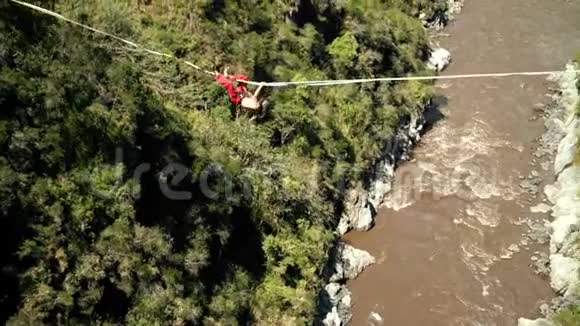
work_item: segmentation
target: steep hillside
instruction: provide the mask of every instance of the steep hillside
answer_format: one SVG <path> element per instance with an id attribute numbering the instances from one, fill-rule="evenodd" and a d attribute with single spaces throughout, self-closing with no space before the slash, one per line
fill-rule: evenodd
<path id="1" fill-rule="evenodd" d="M 306 324 L 312 321 L 327 251 L 332 242 L 345 187 L 364 177 L 398 124 L 430 98 L 430 85 L 419 83 L 370 84 L 316 88 L 288 88 L 268 90 L 272 110 L 254 122 L 245 116 L 235 119 L 225 91 L 210 77 L 173 61 L 155 57 L 4 0 L 0 4 L 0 218 L 2 272 L 0 279 L 2 317 L 11 324 L 68 324 L 89 323 L 143 325 L 231 325 L 250 321 L 256 324 Z M 185 0 L 87 1 L 57 0 L 33 2 L 82 22 L 191 61 L 211 70 L 229 66 L 259 81 L 349 78 L 426 73 L 423 63 L 428 51 L 426 34 L 418 17 L 421 11 L 430 16 L 445 7 L 444 0 L 326 1 L 322 0 L 246 1 L 191 1 Z"/>

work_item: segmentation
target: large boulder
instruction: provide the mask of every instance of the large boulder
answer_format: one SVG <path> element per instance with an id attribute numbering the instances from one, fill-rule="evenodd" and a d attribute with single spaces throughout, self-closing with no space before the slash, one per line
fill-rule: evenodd
<path id="1" fill-rule="evenodd" d="M 351 189 L 346 192 L 344 202 L 344 210 L 340 218 L 337 228 L 337 234 L 343 235 L 352 229 L 360 231 L 367 231 L 374 226 L 374 220 L 379 207 L 383 202 L 385 196 L 391 189 L 395 168 L 398 161 L 409 159 L 409 152 L 412 146 L 420 140 L 421 136 L 421 132 L 425 123 L 425 118 L 421 111 L 420 113 L 411 115 L 407 121 L 399 127 L 395 136 L 391 138 L 388 142 L 384 144 L 383 151 L 381 158 L 377 160 L 365 185 L 361 182 Z M 421 110 L 427 108 L 431 104 L 426 104 Z"/>
<path id="2" fill-rule="evenodd" d="M 454 16 L 458 14 L 462 11 L 463 5 L 463 0 L 448 0 L 447 14 L 450 20 L 454 18 Z"/>
<path id="3" fill-rule="evenodd" d="M 552 214 L 553 220 L 550 225 L 551 229 L 551 252 L 554 253 L 558 252 L 566 238 L 573 232 L 580 222 L 580 202 L 577 198 L 578 185 L 580 184 L 580 168 L 572 165 L 567 168 L 563 169 L 559 175 L 557 181 L 550 189 L 551 200 L 555 201 L 552 210 Z"/>
<path id="4" fill-rule="evenodd" d="M 565 296 L 575 295 L 578 284 L 578 273 L 580 270 L 580 263 L 576 258 L 566 257 L 560 254 L 554 254 L 550 256 L 550 263 L 551 269 L 550 276 L 552 288 Z"/>
<path id="5" fill-rule="evenodd" d="M 373 227 L 376 213 L 375 207 L 368 200 L 368 192 L 360 185 L 350 190 L 346 194 L 344 211 L 340 219 L 337 229 L 338 235 L 343 235 L 352 229 L 360 231 L 367 231 Z"/>
<path id="6" fill-rule="evenodd" d="M 370 254 L 363 250 L 357 249 L 343 242 L 338 242 L 331 253 L 327 273 L 330 282 L 340 282 L 354 279 L 368 266 L 376 262 L 375 258 Z"/>
<path id="7" fill-rule="evenodd" d="M 348 324 L 352 317 L 351 308 L 351 294 L 344 283 L 357 277 L 366 267 L 375 262 L 375 258 L 366 251 L 357 249 L 341 241 L 339 241 L 330 253 L 330 259 L 325 271 L 325 276 L 330 282 L 320 291 L 319 312 L 316 325 L 333 326 L 340 326 Z"/>
<path id="8" fill-rule="evenodd" d="M 427 63 L 428 68 L 439 72 L 443 70 L 450 64 L 451 60 L 451 55 L 449 51 L 443 48 L 436 48 L 431 51 L 431 53 Z"/>
<path id="9" fill-rule="evenodd" d="M 564 127 L 566 131 L 566 135 L 559 144 L 558 149 L 558 154 L 555 159 L 554 170 L 556 175 L 560 173 L 567 167 L 571 165 L 574 161 L 576 153 L 576 146 L 578 139 L 576 132 L 578 128 L 578 119 L 574 119 L 566 122 Z"/>
<path id="10" fill-rule="evenodd" d="M 424 13 L 419 14 L 419 18 L 423 23 L 426 28 L 430 28 L 438 31 L 441 30 L 460 13 L 463 7 L 463 0 L 448 0 L 447 7 L 445 10 L 437 10 L 430 18 Z"/>
<path id="11" fill-rule="evenodd" d="M 320 304 L 321 316 L 316 324 L 318 325 L 331 326 L 340 326 L 347 325 L 352 318 L 351 305 L 351 293 L 346 286 L 336 283 L 328 283 L 323 289 L 320 294 Z"/>

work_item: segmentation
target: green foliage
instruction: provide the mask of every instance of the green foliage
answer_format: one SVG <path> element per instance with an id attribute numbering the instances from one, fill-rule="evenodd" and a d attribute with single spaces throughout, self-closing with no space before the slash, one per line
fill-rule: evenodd
<path id="1" fill-rule="evenodd" d="M 577 52 L 575 57 L 574 60 L 575 63 L 580 63 L 580 51 L 578 52 Z"/>
<path id="2" fill-rule="evenodd" d="M 553 319 L 557 326 L 574 326 L 580 324 L 580 306 L 572 306 L 565 309 L 561 310 L 555 315 Z"/>
<path id="3" fill-rule="evenodd" d="M 237 120 L 224 90 L 209 77 L 171 60 L 150 55 L 6 2 L 0 2 L 0 185 L 0 229 L 6 244 L 0 253 L 5 267 L 0 274 L 2 318 L 13 325 L 27 324 L 232 325 L 236 324 L 283 325 L 311 324 L 321 283 L 320 275 L 333 234 L 343 184 L 350 185 L 363 178 L 399 125 L 431 97 L 431 86 L 420 82 L 289 88 L 266 91 L 272 106 L 267 115 L 252 122 L 245 114 Z M 211 69 L 226 66 L 260 80 L 308 80 L 426 74 L 423 62 L 427 48 L 427 37 L 416 15 L 442 9 L 446 1 L 314 1 L 304 8 L 291 1 L 83 1 L 60 0 L 40 3 L 75 19 Z M 170 164 L 187 167 L 187 173 L 165 169 Z M 170 192 L 189 194 L 179 199 L 168 196 Z"/>
<path id="4" fill-rule="evenodd" d="M 321 266 L 331 238 L 327 231 L 304 220 L 299 220 L 297 230 L 286 229 L 281 231 L 275 236 L 267 236 L 264 241 L 264 248 L 267 259 L 267 276 L 257 291 L 254 304 L 254 312 L 261 324 L 268 325 L 274 324 L 285 325 L 308 325 L 309 315 L 314 309 L 316 290 L 321 284 L 317 266 Z"/>
<path id="5" fill-rule="evenodd" d="M 349 67 L 353 63 L 353 59 L 357 56 L 358 44 L 356 38 L 352 34 L 349 33 L 337 38 L 328 46 L 328 51 L 333 59 L 333 63 L 337 66 L 337 70 L 343 67 Z"/>
<path id="6" fill-rule="evenodd" d="M 209 314 L 204 320 L 204 324 L 209 325 L 235 325 L 242 317 L 239 312 L 249 309 L 251 293 L 252 283 L 250 276 L 246 273 L 240 270 L 236 270 L 230 278 L 222 285 L 217 290 L 209 306 Z"/>

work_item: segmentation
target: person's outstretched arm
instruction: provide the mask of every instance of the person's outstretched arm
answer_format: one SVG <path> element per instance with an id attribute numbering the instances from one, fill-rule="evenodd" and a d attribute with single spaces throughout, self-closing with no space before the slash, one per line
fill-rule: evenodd
<path id="1" fill-rule="evenodd" d="M 262 89 L 264 85 L 265 84 L 260 84 L 258 88 L 254 93 L 254 97 L 258 97 L 260 92 Z"/>

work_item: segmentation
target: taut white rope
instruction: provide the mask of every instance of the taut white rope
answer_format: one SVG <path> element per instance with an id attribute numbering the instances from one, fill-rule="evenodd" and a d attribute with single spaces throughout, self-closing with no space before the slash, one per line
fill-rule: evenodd
<path id="1" fill-rule="evenodd" d="M 465 74 L 455 75 L 421 76 L 388 77 L 378 78 L 355 79 L 337 80 L 294 81 L 280 82 L 261 82 L 236 80 L 243 83 L 254 85 L 261 85 L 271 87 L 304 86 L 327 86 L 376 82 L 402 81 L 425 80 L 461 79 L 476 78 L 495 78 L 519 76 L 531 76 L 550 75 L 564 72 L 562 71 L 538 71 L 536 72 L 518 72 L 496 73 Z M 210 75 L 215 75 L 215 73 L 202 68 L 189 61 L 182 60 L 170 54 L 163 53 L 143 47 L 133 42 L 75 21 L 59 14 L 41 7 L 18 0 L 9 0 L 15 3 L 29 8 L 42 13 L 70 23 L 98 34 L 104 35 L 151 54 L 169 58 L 179 61 L 200 71 Z M 580 73 L 580 70 L 567 70 L 566 72 Z"/>
<path id="2" fill-rule="evenodd" d="M 502 77 L 523 76 L 530 76 L 549 75 L 566 72 L 571 72 L 580 73 L 580 70 L 570 70 L 566 71 L 549 71 L 527 72 L 492 73 L 469 74 L 451 75 L 425 76 L 390 77 L 380 78 L 355 79 L 339 80 L 300 81 L 280 82 L 265 83 L 266 86 L 277 87 L 297 85 L 314 86 L 324 86 L 363 83 L 370 82 L 393 81 L 431 80 L 459 79 L 478 78 Z"/>

